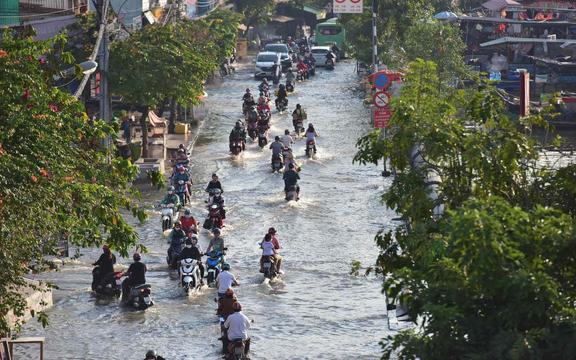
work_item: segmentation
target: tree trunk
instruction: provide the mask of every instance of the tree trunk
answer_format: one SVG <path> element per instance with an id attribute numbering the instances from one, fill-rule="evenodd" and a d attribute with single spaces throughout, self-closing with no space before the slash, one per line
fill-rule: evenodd
<path id="1" fill-rule="evenodd" d="M 175 98 L 171 98 L 170 101 L 170 112 L 168 128 L 168 133 L 170 134 L 174 134 L 175 132 L 175 124 L 177 107 L 177 103 Z"/>
<path id="2" fill-rule="evenodd" d="M 158 108 L 158 110 L 157 114 L 162 118 L 168 104 L 169 98 L 165 98 L 162 102 Z"/>
<path id="3" fill-rule="evenodd" d="M 142 134 L 142 153 L 141 157 L 143 158 L 147 158 L 148 156 L 148 118 L 149 106 L 145 106 L 140 109 L 142 111 L 142 115 L 140 119 L 140 123 Z"/>

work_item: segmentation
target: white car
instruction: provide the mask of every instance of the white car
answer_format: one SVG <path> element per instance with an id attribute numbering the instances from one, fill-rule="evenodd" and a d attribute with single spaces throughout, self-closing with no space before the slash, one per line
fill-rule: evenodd
<path id="1" fill-rule="evenodd" d="M 260 52 L 257 56 L 255 60 L 255 68 L 254 75 L 256 79 L 260 79 L 265 77 L 271 80 L 275 83 L 279 82 L 281 75 L 281 55 L 278 53 L 265 51 L 267 52 Z"/>
<path id="2" fill-rule="evenodd" d="M 312 55 L 316 61 L 316 67 L 325 67 L 326 59 L 326 54 L 327 54 L 331 51 L 331 47 L 329 46 L 315 46 L 310 49 Z"/>

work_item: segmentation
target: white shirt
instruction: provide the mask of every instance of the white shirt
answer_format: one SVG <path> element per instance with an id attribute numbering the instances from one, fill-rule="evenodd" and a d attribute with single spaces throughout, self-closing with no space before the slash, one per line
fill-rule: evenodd
<path id="1" fill-rule="evenodd" d="M 264 241 L 261 243 L 261 247 L 263 251 L 262 254 L 264 256 L 271 256 L 275 254 L 274 250 L 274 246 L 272 242 L 273 241 Z"/>
<path id="2" fill-rule="evenodd" d="M 293 138 L 289 135 L 283 135 L 281 138 L 281 142 L 283 143 L 284 147 L 288 148 L 292 148 L 293 140 Z"/>
<path id="3" fill-rule="evenodd" d="M 230 341 L 238 339 L 248 340 L 248 337 L 247 331 L 250 327 L 250 322 L 248 318 L 241 312 L 235 312 L 228 316 L 224 324 L 224 326 L 228 329 L 227 334 Z"/>
<path id="4" fill-rule="evenodd" d="M 235 276 L 231 273 L 225 270 L 224 270 L 217 276 L 216 280 L 218 284 L 218 292 L 221 293 L 225 293 L 228 288 L 232 287 L 232 283 L 236 282 Z"/>
<path id="5" fill-rule="evenodd" d="M 316 133 L 314 132 L 306 132 L 306 135 L 307 141 L 315 141 Z"/>

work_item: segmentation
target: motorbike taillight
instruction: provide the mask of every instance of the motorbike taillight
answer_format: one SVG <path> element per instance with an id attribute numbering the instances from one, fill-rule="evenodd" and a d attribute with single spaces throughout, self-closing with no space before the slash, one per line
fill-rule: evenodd
<path id="1" fill-rule="evenodd" d="M 148 295 L 151 293 L 150 288 L 144 288 L 146 289 L 141 289 L 141 293 Z"/>

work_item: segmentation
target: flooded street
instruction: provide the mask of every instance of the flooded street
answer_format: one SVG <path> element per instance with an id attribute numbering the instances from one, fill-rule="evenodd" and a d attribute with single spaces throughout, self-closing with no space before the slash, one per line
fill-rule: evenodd
<path id="1" fill-rule="evenodd" d="M 379 195 L 390 180 L 382 179 L 379 167 L 352 165 L 356 140 L 370 130 L 369 113 L 356 92 L 357 80 L 352 62 L 338 63 L 335 72 L 320 70 L 310 81 L 296 84 L 296 92 L 289 96 L 289 111 L 281 116 L 273 109 L 270 136 L 281 135 L 286 128 L 293 130 L 290 114 L 297 102 L 303 106 L 319 134 L 317 158 L 308 160 L 304 154 L 304 139 L 296 140 L 294 151 L 301 168 L 301 201 L 288 204 L 284 199 L 282 175 L 270 173 L 271 152 L 248 140 L 246 151 L 238 158 L 232 158 L 228 151 L 228 135 L 235 122 L 241 117 L 241 97 L 248 86 L 255 92 L 257 84 L 251 72 L 243 71 L 207 92 L 211 117 L 205 123 L 192 154 L 192 171 L 195 184 L 191 209 L 195 218 L 203 220 L 206 214 L 204 189 L 213 171 L 219 175 L 228 211 L 223 236 L 228 248 L 227 260 L 242 283 L 236 290 L 245 314 L 254 321 L 250 334 L 252 338 L 251 359 L 380 359 L 379 342 L 387 333 L 386 305 L 381 290 L 381 279 L 374 277 L 353 277 L 349 275 L 352 260 L 359 260 L 366 266 L 373 264 L 378 252 L 372 237 L 383 225 L 391 228 L 394 214 L 379 203 Z M 32 320 L 22 335 L 46 337 L 46 359 L 143 359 L 147 349 L 152 348 L 168 359 L 221 359 L 220 333 L 215 310 L 215 290 L 207 288 L 187 298 L 177 286 L 176 275 L 169 273 L 165 259 L 167 244 L 162 236 L 158 212 L 151 211 L 149 220 L 138 228 L 142 241 L 150 251 L 142 257 L 149 269 L 147 280 L 152 286 L 153 307 L 142 313 L 120 308 L 117 302 L 100 303 L 90 294 L 91 263 L 97 259 L 100 250 L 88 250 L 76 265 L 66 265 L 61 271 L 42 275 L 60 287 L 55 293 L 55 305 L 49 312 L 51 324 L 45 331 Z M 276 227 L 283 249 L 285 275 L 270 285 L 262 284 L 263 276 L 257 271 L 261 251 L 257 244 L 270 226 Z M 210 236 L 202 229 L 199 240 L 205 250 Z M 129 259 L 118 259 L 123 264 L 129 264 Z"/>

